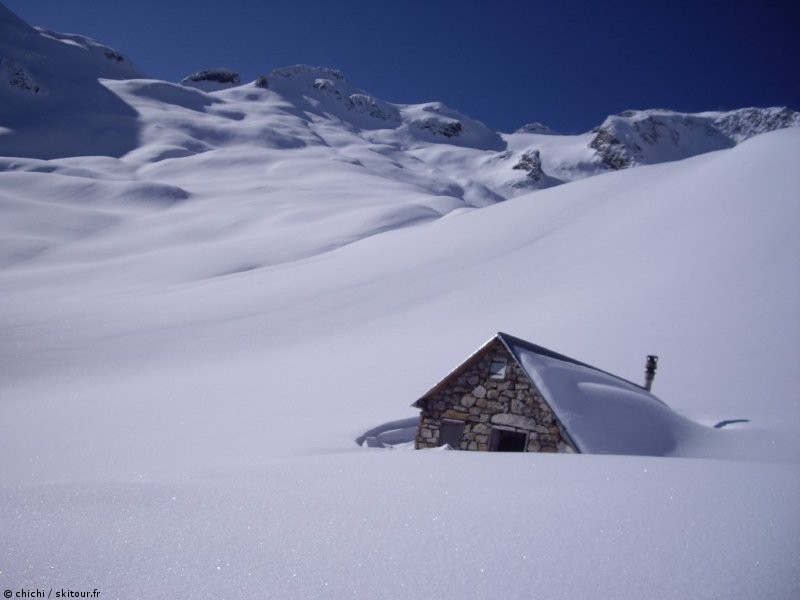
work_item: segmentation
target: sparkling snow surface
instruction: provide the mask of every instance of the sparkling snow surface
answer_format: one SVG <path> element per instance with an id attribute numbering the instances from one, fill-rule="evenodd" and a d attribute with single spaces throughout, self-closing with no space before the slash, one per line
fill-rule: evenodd
<path id="1" fill-rule="evenodd" d="M 680 161 L 595 176 L 575 137 L 495 133 L 437 103 L 392 109 L 322 69 L 300 73 L 313 92 L 290 78 L 266 91 L 251 84 L 210 94 L 155 80 L 103 80 L 103 89 L 137 115 L 135 148 L 109 156 L 38 157 L 35 143 L 0 163 L 0 589 L 99 589 L 102 598 L 704 598 L 800 598 L 800 409 L 795 372 L 800 360 L 800 278 L 796 267 L 800 249 L 800 128 L 759 135 L 735 147 Z M 354 440 L 380 424 L 416 416 L 411 402 L 500 329 L 638 382 L 648 353 L 661 356 L 653 391 L 679 414 L 668 458 L 617 455 L 636 451 L 610 442 L 605 455 L 517 455 L 362 448 Z M 502 187 L 509 165 L 497 166 L 497 143 L 522 152 L 535 139 L 541 142 L 544 170 L 571 183 L 532 193 Z M 461 146 L 439 141 L 449 122 L 462 119 L 468 134 Z M 587 397 L 605 393 L 602 382 L 581 382 Z M 711 429 L 725 419 L 749 419 L 735 428 Z M 388 126 L 367 126 L 382 113 Z M 99 138 L 81 141 L 87 147 L 102 147 Z"/>

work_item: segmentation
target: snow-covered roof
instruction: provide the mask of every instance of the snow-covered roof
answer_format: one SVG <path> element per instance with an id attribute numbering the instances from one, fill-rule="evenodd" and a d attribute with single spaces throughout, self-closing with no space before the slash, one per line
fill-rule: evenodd
<path id="1" fill-rule="evenodd" d="M 500 338 L 545 398 L 569 436 L 581 452 L 607 454 L 668 455 L 673 453 L 684 434 L 698 425 L 677 414 L 654 395 L 638 385 L 604 371 L 500 332 Z"/>
<path id="2" fill-rule="evenodd" d="M 476 358 L 496 339 L 500 340 L 542 394 L 556 415 L 565 432 L 580 452 L 598 454 L 619 454 L 664 456 L 674 454 L 681 441 L 690 438 L 701 426 L 676 413 L 654 395 L 641 386 L 587 364 L 505 333 L 500 332 L 427 393 L 424 398 L 442 388 L 454 373 L 459 372 Z"/>
<path id="3" fill-rule="evenodd" d="M 501 340 L 545 398 L 569 436 L 581 452 L 601 454 L 619 454 L 664 456 L 673 454 L 682 440 L 691 437 L 701 426 L 675 412 L 653 394 L 636 384 L 586 364 L 504 333 L 498 333 L 497 337 Z"/>

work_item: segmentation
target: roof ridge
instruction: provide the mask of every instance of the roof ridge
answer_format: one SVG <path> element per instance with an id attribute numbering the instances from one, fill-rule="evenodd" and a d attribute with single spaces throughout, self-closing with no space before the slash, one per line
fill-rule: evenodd
<path id="1" fill-rule="evenodd" d="M 499 331 L 496 335 L 501 341 L 510 353 L 514 356 L 518 363 L 522 364 L 519 358 L 514 350 L 514 346 L 521 347 L 531 351 L 537 354 L 542 355 L 596 371 L 633 386 L 648 393 L 656 400 L 660 403 L 665 405 L 667 404 L 653 394 L 642 385 L 626 379 L 615 374 L 586 363 L 580 361 L 517 337 Z"/>
<path id="2" fill-rule="evenodd" d="M 539 345 L 527 341 L 521 338 L 502 332 L 497 332 L 496 337 L 500 339 L 511 353 L 515 355 L 512 346 L 521 346 L 536 353 L 567 362 L 599 371 L 602 370 Z"/>

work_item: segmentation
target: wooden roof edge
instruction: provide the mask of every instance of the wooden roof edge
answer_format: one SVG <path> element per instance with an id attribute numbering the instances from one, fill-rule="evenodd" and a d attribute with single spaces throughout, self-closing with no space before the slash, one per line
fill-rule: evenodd
<path id="1" fill-rule="evenodd" d="M 456 375 L 461 372 L 473 363 L 494 341 L 498 339 L 499 334 L 496 334 L 483 344 L 456 367 L 411 405 L 413 407 L 422 408 L 421 403 L 432 395 L 437 393 Z"/>

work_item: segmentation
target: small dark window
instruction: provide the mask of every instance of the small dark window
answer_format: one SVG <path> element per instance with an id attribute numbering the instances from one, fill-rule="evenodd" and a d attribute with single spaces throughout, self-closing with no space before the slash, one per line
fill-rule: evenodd
<path id="1" fill-rule="evenodd" d="M 493 429 L 491 435 L 490 450 L 501 452 L 522 452 L 526 450 L 527 433 L 501 429 Z"/>
<path id="2" fill-rule="evenodd" d="M 464 428 L 464 423 L 460 421 L 449 421 L 443 420 L 440 426 L 439 445 L 448 444 L 455 449 L 459 450 Z"/>
<path id="3" fill-rule="evenodd" d="M 494 357 L 490 365 L 490 379 L 498 379 L 500 380 L 505 379 L 506 375 L 507 365 L 507 359 L 500 357 Z"/>

